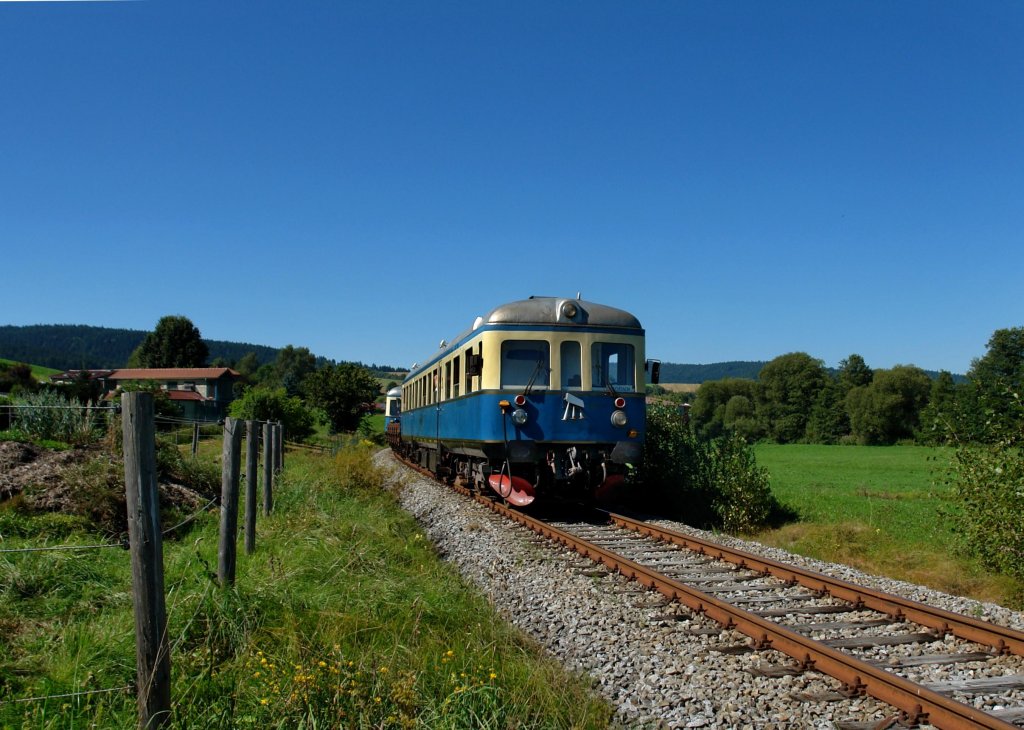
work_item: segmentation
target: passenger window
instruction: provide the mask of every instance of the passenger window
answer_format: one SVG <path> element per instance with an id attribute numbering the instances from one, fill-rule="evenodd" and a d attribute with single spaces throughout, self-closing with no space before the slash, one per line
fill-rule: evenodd
<path id="1" fill-rule="evenodd" d="M 521 341 L 509 340 L 502 343 L 500 384 L 501 388 L 513 388 L 529 386 L 538 387 L 548 387 L 550 374 L 549 359 L 549 344 L 545 341 Z"/>
<path id="2" fill-rule="evenodd" d="M 619 343 L 605 343 L 597 342 L 592 345 L 592 385 L 594 389 L 604 388 L 610 385 L 616 390 L 631 391 L 635 389 L 634 349 L 632 345 Z"/>
<path id="3" fill-rule="evenodd" d="M 582 371 L 581 356 L 581 346 L 579 342 L 573 341 L 562 341 L 560 350 L 561 389 L 577 389 L 582 387 L 581 375 Z"/>
<path id="4" fill-rule="evenodd" d="M 452 392 L 451 397 L 458 398 L 460 394 L 460 382 L 461 376 L 460 361 L 460 357 L 455 357 L 453 361 L 454 365 L 453 367 L 454 375 L 452 382 L 453 391 Z"/>

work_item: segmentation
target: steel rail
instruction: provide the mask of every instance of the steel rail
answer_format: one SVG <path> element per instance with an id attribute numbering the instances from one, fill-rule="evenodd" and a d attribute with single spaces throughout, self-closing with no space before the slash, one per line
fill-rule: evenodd
<path id="1" fill-rule="evenodd" d="M 729 629 L 736 629 L 751 638 L 753 648 L 778 650 L 795 659 L 803 670 L 814 670 L 838 679 L 851 696 L 867 694 L 900 710 L 900 722 L 911 726 L 926 723 L 945 730 L 985 729 L 990 730 L 1021 730 L 1015 726 L 980 710 L 948 698 L 913 682 L 861 661 L 853 657 L 698 590 L 586 540 L 479 495 L 473 498 L 492 510 L 625 576 L 659 592 L 671 600 L 678 600 L 695 612 L 706 615 Z"/>
<path id="2" fill-rule="evenodd" d="M 619 514 L 607 513 L 612 522 L 626 529 L 672 543 L 696 552 L 727 561 L 736 565 L 784 580 L 862 607 L 874 610 L 930 628 L 942 635 L 951 633 L 956 637 L 990 647 L 998 653 L 1024 655 L 1024 632 L 955 613 L 798 567 L 783 563 Z"/>

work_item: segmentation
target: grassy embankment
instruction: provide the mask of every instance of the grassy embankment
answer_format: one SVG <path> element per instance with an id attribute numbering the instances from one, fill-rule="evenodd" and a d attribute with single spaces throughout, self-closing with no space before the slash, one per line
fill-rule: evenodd
<path id="1" fill-rule="evenodd" d="M 34 365 L 30 364 L 30 366 L 33 377 L 42 382 L 49 382 L 50 376 L 62 372 L 61 370 L 57 369 Z M 16 361 L 0 358 L 0 363 L 11 365 L 19 364 Z"/>
<path id="2" fill-rule="evenodd" d="M 1010 578 L 993 575 L 965 554 L 948 519 L 948 488 L 943 482 L 943 472 L 952 454 L 952 449 L 909 446 L 875 447 L 759 444 L 756 448 L 757 462 L 770 471 L 772 491 L 781 502 L 799 512 L 799 521 L 755 536 L 758 541 L 817 558 L 847 564 L 873 574 L 885 575 L 929 586 L 955 594 L 1012 605 L 1020 603 L 1024 588 Z"/>
<path id="3" fill-rule="evenodd" d="M 591 695 L 586 680 L 568 674 L 497 618 L 483 597 L 464 585 L 452 567 L 440 561 L 414 521 L 396 506 L 394 495 L 382 490 L 367 450 L 346 450 L 337 459 L 290 454 L 276 495 L 274 515 L 258 520 L 258 551 L 250 558 L 240 553 L 236 587 L 223 591 L 211 578 L 217 562 L 217 514 L 205 515 L 187 535 L 165 543 L 165 570 L 172 657 L 174 720 L 175 728 L 411 728 L 604 727 L 611 708 Z M 79 727 L 124 728 L 135 724 L 135 698 L 129 690 L 21 703 L 16 700 L 130 685 L 136 672 L 128 554 L 118 549 L 0 555 L 0 727 L 65 728 Z M 59 515 L 27 515 L 9 506 L 0 510 L 0 545 L 5 548 L 101 541 L 80 519 Z"/>

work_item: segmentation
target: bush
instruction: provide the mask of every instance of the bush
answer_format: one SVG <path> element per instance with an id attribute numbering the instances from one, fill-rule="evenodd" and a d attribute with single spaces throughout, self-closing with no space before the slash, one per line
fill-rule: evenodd
<path id="1" fill-rule="evenodd" d="M 954 530 L 961 536 L 969 550 L 991 569 L 1024 580 L 1024 454 L 1024 407 L 1019 394 L 1013 393 L 1009 401 L 1010 405 L 999 421 L 990 421 L 990 429 L 997 435 L 983 443 L 962 443 L 957 446 L 950 470 L 954 504 Z"/>
<path id="2" fill-rule="evenodd" d="M 673 515 L 695 526 L 722 529 L 729 532 L 748 532 L 764 526 L 778 505 L 770 490 L 767 472 L 756 464 L 752 448 L 738 435 L 730 434 L 712 439 L 699 439 L 675 408 L 653 407 L 648 409 L 643 478 L 653 505 L 667 506 Z"/>
<path id="3" fill-rule="evenodd" d="M 273 389 L 262 386 L 257 386 L 246 390 L 242 397 L 232 402 L 229 408 L 230 417 L 241 419 L 267 421 L 277 421 L 282 422 L 286 438 L 296 441 L 303 441 L 314 433 L 314 416 L 298 397 L 288 396 L 284 388 Z"/>

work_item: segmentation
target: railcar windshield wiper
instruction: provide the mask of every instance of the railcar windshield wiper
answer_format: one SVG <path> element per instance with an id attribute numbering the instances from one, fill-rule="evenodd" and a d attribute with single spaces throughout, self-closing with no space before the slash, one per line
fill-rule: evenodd
<path id="1" fill-rule="evenodd" d="M 524 391 L 523 395 L 528 395 L 530 394 L 538 376 L 542 370 L 546 370 L 550 373 L 550 369 L 546 368 L 544 358 L 540 357 L 537 361 L 534 369 Z"/>

